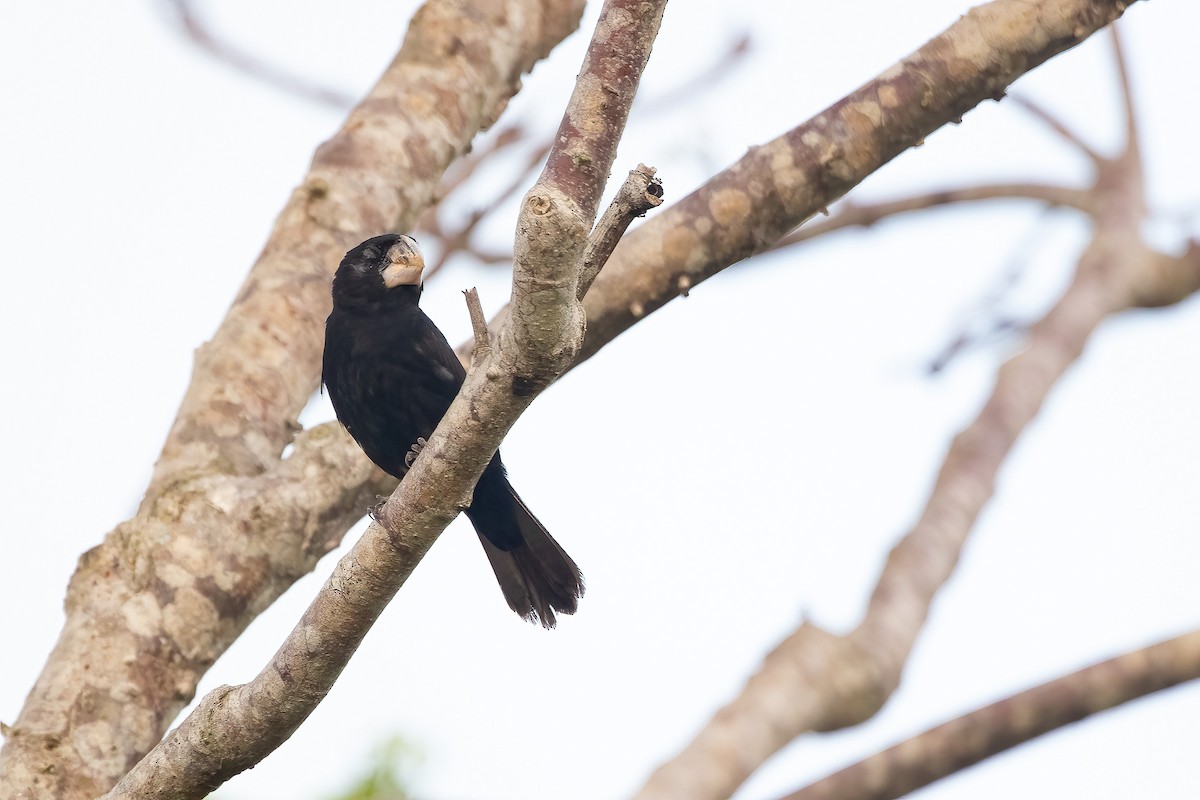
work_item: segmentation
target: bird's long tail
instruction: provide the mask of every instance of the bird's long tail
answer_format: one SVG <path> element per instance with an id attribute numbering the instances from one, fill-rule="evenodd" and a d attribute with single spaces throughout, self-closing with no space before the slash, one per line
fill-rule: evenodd
<path id="1" fill-rule="evenodd" d="M 584 595 L 584 581 L 579 568 L 525 505 L 517 494 L 509 488 L 516 505 L 515 511 L 522 541 L 511 549 L 501 550 L 480 532 L 479 537 L 507 602 L 510 608 L 527 620 L 552 629 L 556 624 L 556 613 L 571 615 L 577 610 L 578 600 Z"/>

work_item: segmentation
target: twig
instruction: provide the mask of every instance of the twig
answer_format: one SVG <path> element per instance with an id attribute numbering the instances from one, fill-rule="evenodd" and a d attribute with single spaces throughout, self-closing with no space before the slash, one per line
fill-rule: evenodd
<path id="1" fill-rule="evenodd" d="M 666 4 L 608 0 L 603 8 L 558 139 L 563 152 L 591 158 L 591 168 L 577 171 L 555 157 L 528 195 L 518 226 L 512 319 L 498 338 L 485 367 L 470 372 L 461 392 L 371 526 L 338 566 L 266 668 L 248 684 L 214 691 L 144 759 L 125 776 L 105 799 L 201 798 L 230 777 L 254 765 L 286 740 L 324 697 L 375 620 L 443 530 L 470 501 L 472 489 L 506 433 L 540 389 L 543 370 L 551 379 L 571 362 L 561 354 L 579 346 L 583 325 L 574 296 L 587 232 L 591 228 L 603 183 L 589 169 L 608 170 Z M 570 121 L 588 109 L 599 112 L 584 130 Z M 599 92 L 608 105 L 596 106 Z M 552 287 L 568 287 L 566 295 Z"/>
<path id="2" fill-rule="evenodd" d="M 782 798 L 786 800 L 893 800 L 1037 737 L 1138 698 L 1200 678 L 1200 631 L 1194 631 L 1096 664 L 989 705 L 928 730 Z"/>
<path id="3" fill-rule="evenodd" d="M 491 355 L 490 332 L 488 328 L 486 316 L 483 311 L 477 289 L 473 287 L 464 292 L 474 336 L 474 342 L 473 365 L 483 364 Z"/>
<path id="4" fill-rule="evenodd" d="M 581 301 L 607 261 L 616 245 L 634 219 L 645 214 L 662 203 L 663 192 L 661 183 L 655 176 L 655 168 L 639 164 L 638 168 L 630 171 L 622 185 L 590 235 L 586 247 L 576 297 Z"/>
<path id="5" fill-rule="evenodd" d="M 1053 113 L 1032 99 L 1021 95 L 1010 95 L 1010 100 L 1037 118 L 1060 136 L 1063 140 L 1083 153 L 1090 160 L 1097 163 L 1105 158 L 1088 145 L 1084 139 L 1072 130 Z"/>
<path id="6" fill-rule="evenodd" d="M 1109 28 L 1118 74 L 1121 100 L 1124 114 L 1125 140 L 1128 149 L 1140 153 L 1140 144 L 1135 101 L 1133 94 L 1128 62 L 1125 56 L 1117 24 Z"/>
<path id="7" fill-rule="evenodd" d="M 180 25 L 190 41 L 205 52 L 235 69 L 276 88 L 307 100 L 338 109 L 349 109 L 354 103 L 353 97 L 334 89 L 320 86 L 313 82 L 282 70 L 264 61 L 235 48 L 213 35 L 194 12 L 192 2 L 188 0 L 168 0 L 167 5 L 175 10 Z"/>
<path id="8" fill-rule="evenodd" d="M 1001 276 L 995 283 L 976 303 L 976 308 L 967 314 L 958 331 L 940 353 L 934 357 L 927 367 L 928 374 L 932 375 L 940 373 L 957 357 L 967 350 L 1027 330 L 1028 324 L 1003 311 L 1005 295 L 1012 291 L 1021 278 L 1029 262 L 1029 251 L 1034 251 L 1042 226 L 1038 224 L 1013 245 L 1013 251 L 1009 257 L 1007 266 L 1000 270 Z M 1083 193 L 1091 197 L 1095 191 Z M 1043 214 L 1039 223 L 1047 218 Z"/>

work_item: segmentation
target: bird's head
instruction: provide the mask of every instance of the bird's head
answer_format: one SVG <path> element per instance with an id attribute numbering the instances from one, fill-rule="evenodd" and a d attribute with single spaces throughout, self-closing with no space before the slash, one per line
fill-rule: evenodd
<path id="1" fill-rule="evenodd" d="M 423 257 L 415 239 L 404 234 L 386 234 L 368 239 L 347 252 L 334 276 L 332 290 L 335 304 L 340 301 L 367 300 L 380 297 L 385 293 L 398 287 L 416 287 L 419 291 L 424 264 Z"/>

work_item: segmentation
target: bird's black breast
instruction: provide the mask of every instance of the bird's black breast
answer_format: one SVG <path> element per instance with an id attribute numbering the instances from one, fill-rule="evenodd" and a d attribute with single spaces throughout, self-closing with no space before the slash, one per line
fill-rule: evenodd
<path id="1" fill-rule="evenodd" d="M 411 302 L 397 302 L 366 309 L 335 307 L 327 321 L 322 376 L 338 418 L 376 465 L 399 478 L 406 472 L 405 456 L 417 438 L 430 436 L 465 380 L 465 372 L 449 343 L 428 317 L 416 306 L 415 299 Z"/>

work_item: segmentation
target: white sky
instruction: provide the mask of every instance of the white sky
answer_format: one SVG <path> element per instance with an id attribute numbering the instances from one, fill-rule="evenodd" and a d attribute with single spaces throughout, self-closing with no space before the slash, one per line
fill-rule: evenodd
<path id="1" fill-rule="evenodd" d="M 935 380 L 922 371 L 1015 262 L 1025 269 L 1005 308 L 1028 320 L 1056 296 L 1087 233 L 1076 217 L 1011 204 L 913 217 L 734 269 L 649 318 L 538 400 L 503 448 L 515 485 L 586 572 L 589 590 L 579 613 L 551 634 L 523 624 L 506 608 L 467 522 L 452 526 L 375 628 L 325 703 L 279 752 L 220 791 L 223 798 L 317 798 L 347 786 L 376 744 L 399 733 L 425 753 L 415 787 L 428 800 L 622 797 L 689 738 L 804 614 L 838 631 L 854 625 L 888 548 L 916 517 L 950 437 L 974 415 L 1012 341 L 972 352 Z M 63 590 L 78 555 L 133 512 L 189 377 L 192 351 L 212 334 L 315 146 L 336 129 L 342 114 L 291 98 L 218 64 L 179 38 L 159 4 L 66 2 L 0 6 L 0 251 L 8 260 L 0 338 L 8 464 L 0 562 L 0 720 L 12 723 L 60 628 Z M 1019 445 L 951 583 L 941 595 L 896 696 L 878 717 L 855 730 L 795 742 L 738 795 L 768 799 L 950 716 L 1091 662 L 1198 625 L 1197 591 L 1200 305 L 1172 309 L 1127 315 L 1106 325 Z M 643 85 L 643 101 L 660 96 L 745 30 L 756 48 L 740 69 L 687 109 L 651 119 L 636 109 L 615 173 L 643 161 L 659 167 L 671 202 L 751 146 L 801 122 L 935 35 L 970 7 L 966 2 L 673 3 Z M 1131 705 L 1026 746 L 923 792 L 921 798 L 1042 796 L 1173 797 L 1192 795 L 1200 687 L 1186 687 Z M 1185 2 L 1135 3 L 1123 23 L 1140 105 L 1153 206 L 1164 212 L 1148 233 L 1167 250 L 1196 235 L 1199 163 L 1194 91 L 1200 6 Z M 243 48 L 355 95 L 368 88 L 397 47 L 413 3 L 225 2 L 201 4 L 216 29 Z M 854 196 L 872 198 L 986 179 L 1086 180 L 1088 165 L 1010 103 L 989 103 L 874 176 Z M 1114 75 L 1106 37 L 1099 37 L 1019 82 L 1016 89 L 1054 108 L 1101 149 L 1118 142 Z M 343 549 L 263 615 L 205 678 L 200 692 L 251 678 L 288 631 Z M 534 74 L 508 116 L 554 124 L 579 63 L 586 35 L 577 34 Z M 478 285 L 489 308 L 505 300 L 507 276 L 457 265 L 426 287 L 426 307 L 454 342 L 469 331 L 458 288 Z M 511 211 L 488 229 L 498 247 L 511 240 Z M 318 402 L 304 416 L 310 424 L 333 416 Z"/>

